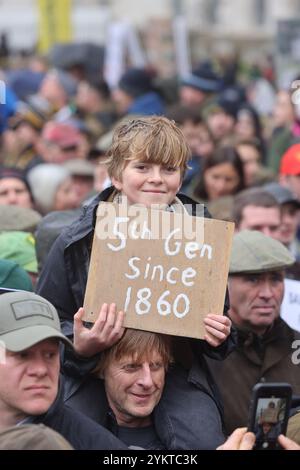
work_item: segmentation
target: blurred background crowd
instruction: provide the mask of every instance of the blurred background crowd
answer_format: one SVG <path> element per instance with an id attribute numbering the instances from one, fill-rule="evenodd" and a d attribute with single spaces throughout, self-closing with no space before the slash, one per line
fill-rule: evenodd
<path id="1" fill-rule="evenodd" d="M 15 280 L 20 269 L 24 268 L 34 284 L 51 245 L 61 230 L 76 218 L 81 206 L 111 184 L 104 164 L 106 152 L 111 142 L 113 129 L 120 120 L 139 115 L 164 115 L 175 121 L 181 128 L 189 144 L 192 157 L 181 191 L 201 202 L 205 202 L 215 218 L 236 221 L 237 227 L 258 229 L 284 243 L 298 259 L 288 276 L 299 281 L 300 240 L 299 223 L 300 193 L 300 68 L 300 1 L 236 0 L 95 1 L 47 0 L 32 1 L 2 0 L 0 6 L 0 260 L 0 279 L 2 287 L 21 288 Z"/>

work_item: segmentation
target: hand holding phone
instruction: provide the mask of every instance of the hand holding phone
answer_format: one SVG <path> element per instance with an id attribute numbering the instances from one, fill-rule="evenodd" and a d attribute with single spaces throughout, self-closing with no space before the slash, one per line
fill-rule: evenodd
<path id="1" fill-rule="evenodd" d="M 253 392 L 250 409 L 249 423 L 248 430 L 254 433 L 256 437 L 256 442 L 253 450 L 272 450 L 281 448 L 278 442 L 278 435 L 286 433 L 287 424 L 291 403 L 292 389 L 289 383 L 259 383 L 253 388 Z"/>

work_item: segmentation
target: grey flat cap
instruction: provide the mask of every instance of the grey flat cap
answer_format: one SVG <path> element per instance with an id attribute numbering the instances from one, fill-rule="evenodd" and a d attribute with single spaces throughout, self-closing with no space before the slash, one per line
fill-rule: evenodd
<path id="1" fill-rule="evenodd" d="M 33 232 L 36 228 L 42 217 L 39 213 L 34 210 L 27 208 L 22 207 L 15 205 L 0 205 L 0 231 L 24 231 Z"/>
<path id="2" fill-rule="evenodd" d="M 280 184 L 276 182 L 272 182 L 263 186 L 263 189 L 273 195 L 276 200 L 279 204 L 291 203 L 300 208 L 300 202 L 293 194 L 289 189 L 280 185 Z"/>
<path id="3" fill-rule="evenodd" d="M 234 235 L 232 250 L 229 273 L 231 274 L 248 273 L 256 273 L 280 270 L 292 265 L 295 261 L 294 257 L 293 257 L 284 245 L 278 241 L 266 236 L 262 233 L 257 231 L 244 230 Z"/>
<path id="4" fill-rule="evenodd" d="M 79 159 L 75 159 L 67 160 L 67 161 L 63 163 L 63 166 L 67 168 L 70 172 L 72 176 L 81 176 L 94 177 L 94 173 L 96 168 L 93 164 L 86 160 L 81 159 L 77 158 Z"/>

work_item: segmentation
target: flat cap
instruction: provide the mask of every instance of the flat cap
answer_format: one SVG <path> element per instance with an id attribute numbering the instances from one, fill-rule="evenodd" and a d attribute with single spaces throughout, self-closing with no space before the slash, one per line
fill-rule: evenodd
<path id="1" fill-rule="evenodd" d="M 295 260 L 286 247 L 280 242 L 269 237 L 258 231 L 243 230 L 234 236 L 231 256 L 229 274 L 256 273 L 280 270 L 292 265 L 295 261 Z"/>
<path id="2" fill-rule="evenodd" d="M 26 208 L 20 206 L 14 205 L 0 205 L 0 231 L 24 231 L 33 232 L 36 228 L 42 217 L 39 213 L 32 209 Z"/>
<path id="3" fill-rule="evenodd" d="M 52 429 L 42 424 L 26 424 L 7 428 L 0 431 L 0 450 L 73 450 L 73 447 L 66 441 L 64 437 Z"/>

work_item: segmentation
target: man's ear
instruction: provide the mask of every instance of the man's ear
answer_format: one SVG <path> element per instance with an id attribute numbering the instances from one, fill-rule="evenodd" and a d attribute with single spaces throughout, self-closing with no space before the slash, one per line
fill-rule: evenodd
<path id="1" fill-rule="evenodd" d="M 117 179 L 114 177 L 112 177 L 111 180 L 113 185 L 117 190 L 121 191 L 123 186 L 122 183 L 123 182 L 121 182 Z"/>

